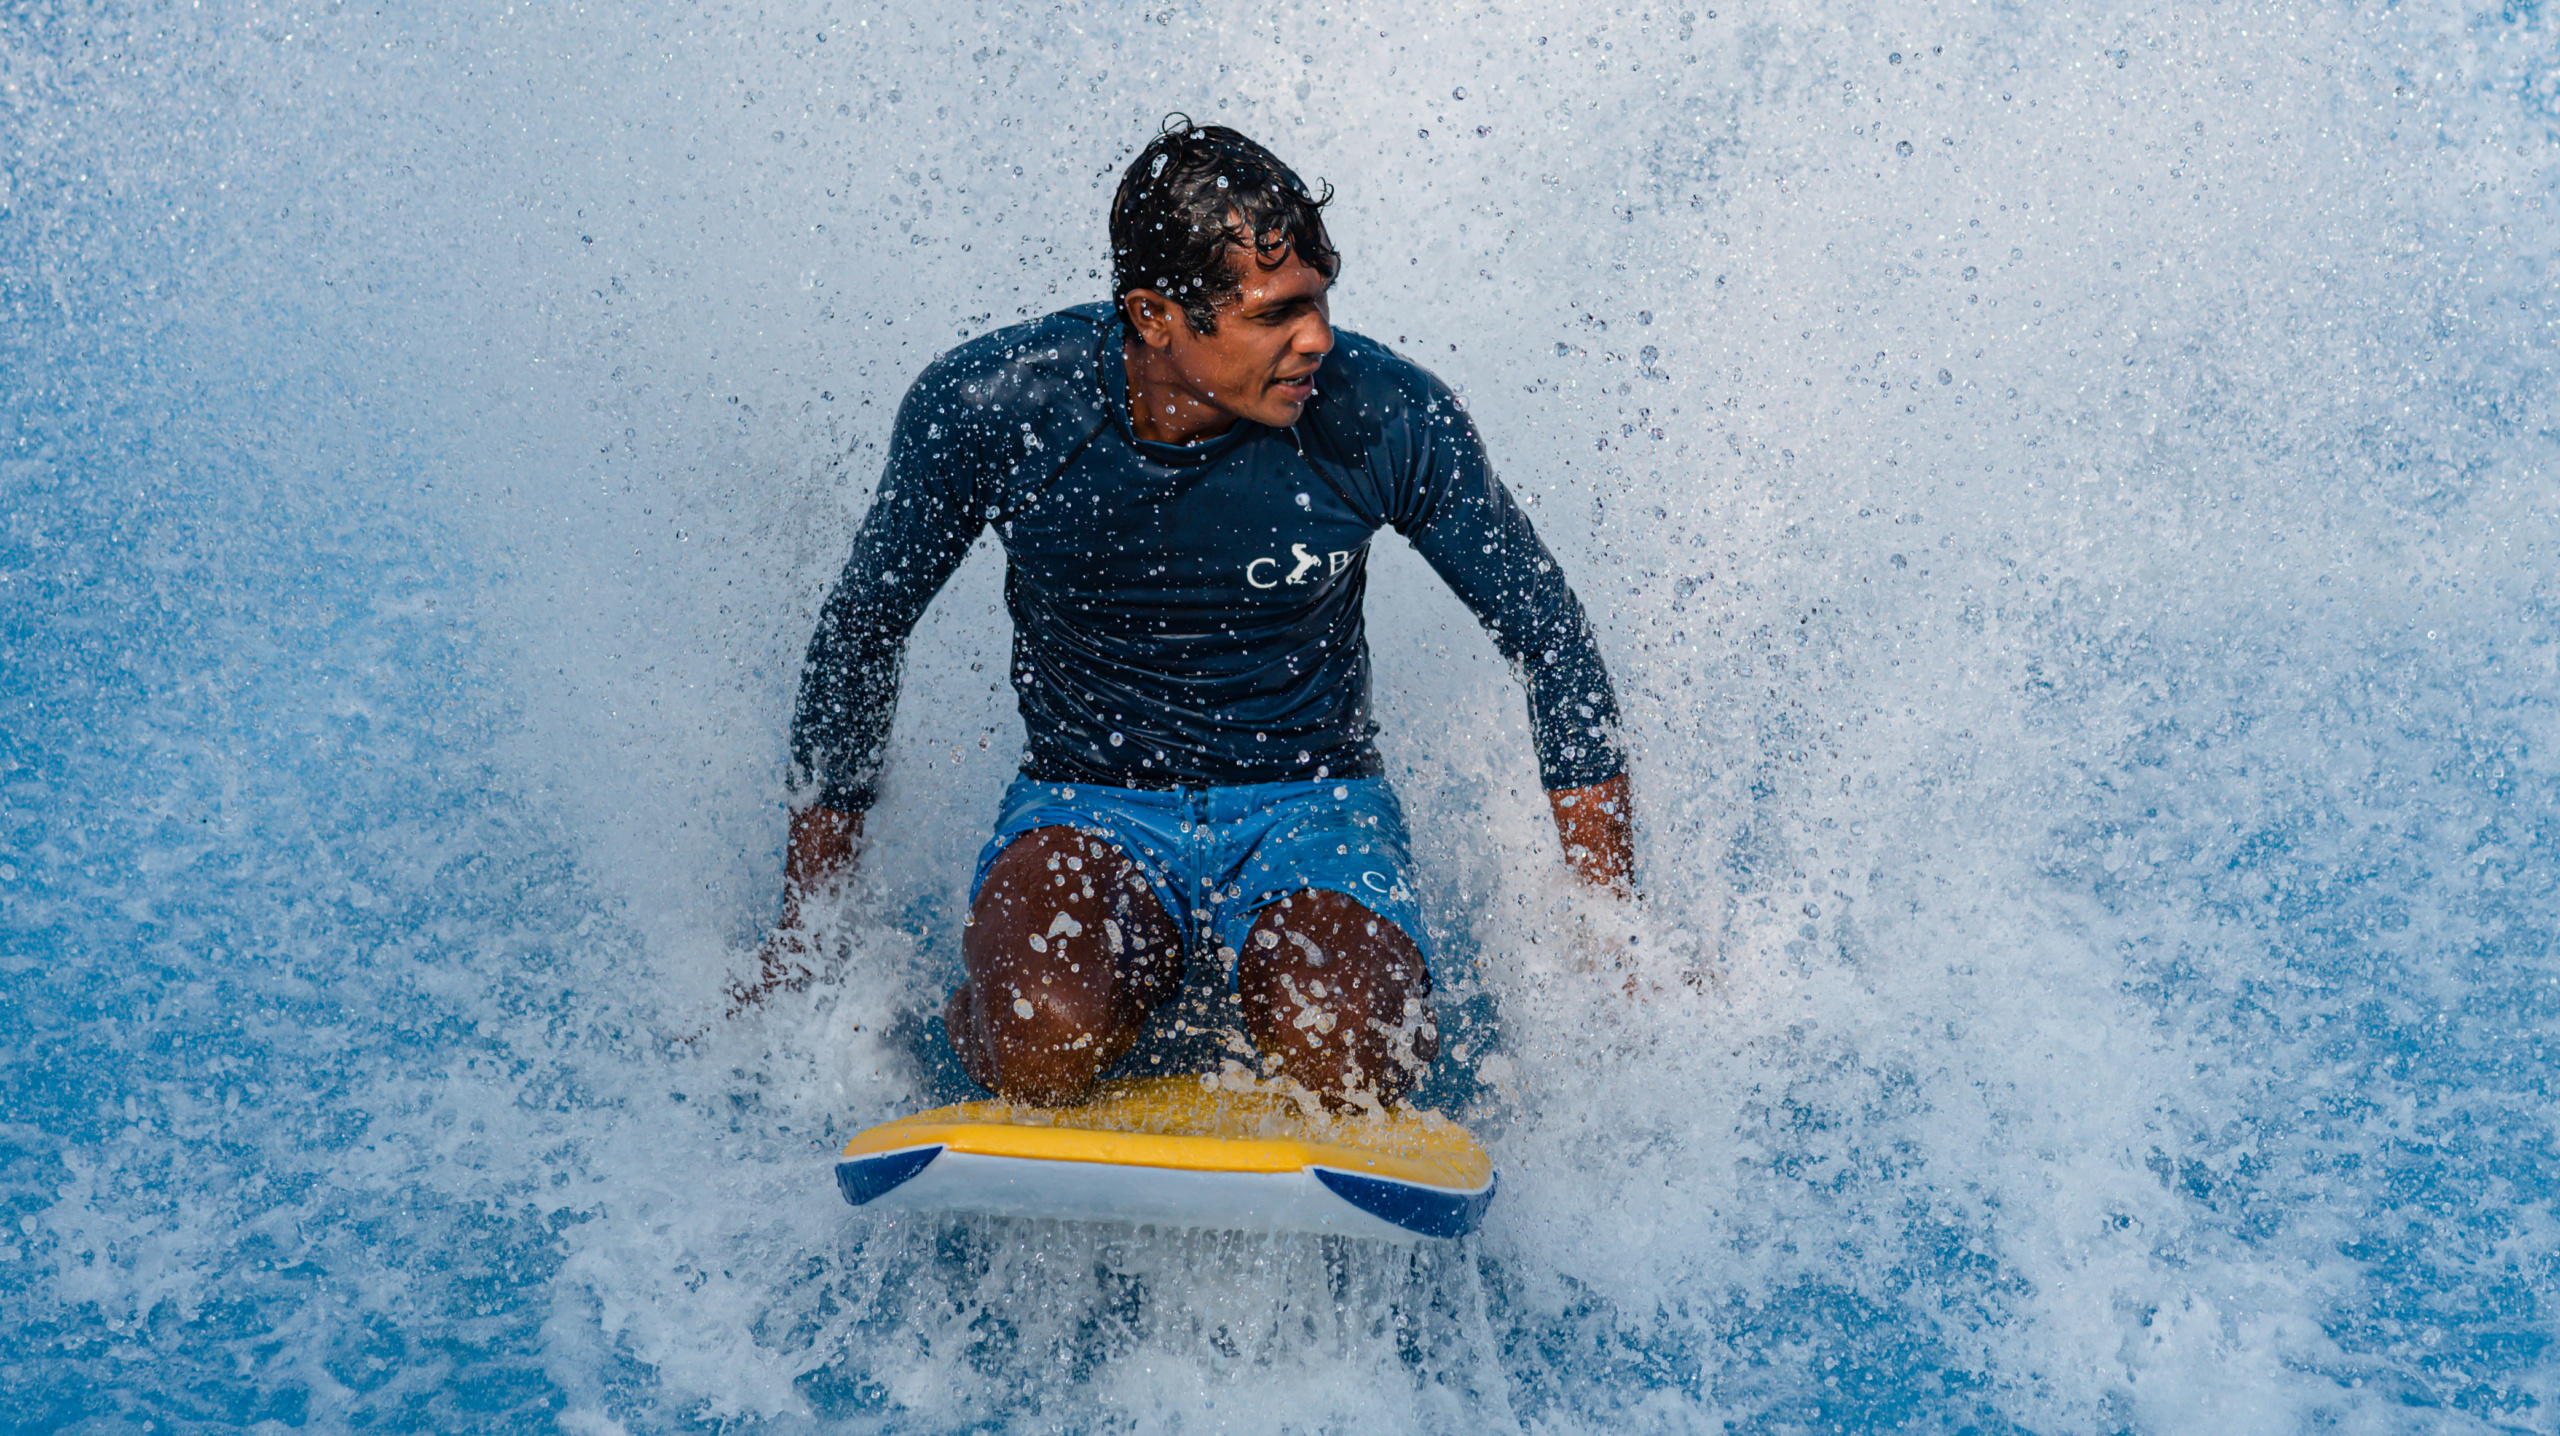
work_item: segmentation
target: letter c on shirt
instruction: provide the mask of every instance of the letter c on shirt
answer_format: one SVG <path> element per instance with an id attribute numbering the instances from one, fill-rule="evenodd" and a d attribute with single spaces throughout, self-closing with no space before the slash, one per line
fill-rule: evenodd
<path id="1" fill-rule="evenodd" d="M 1256 577 L 1256 570 L 1266 565 L 1276 568 L 1279 561 L 1271 557 L 1263 557 L 1255 560 L 1248 564 L 1245 574 L 1248 584 L 1256 589 L 1265 589 L 1277 586 L 1277 580 L 1267 580 Z"/>

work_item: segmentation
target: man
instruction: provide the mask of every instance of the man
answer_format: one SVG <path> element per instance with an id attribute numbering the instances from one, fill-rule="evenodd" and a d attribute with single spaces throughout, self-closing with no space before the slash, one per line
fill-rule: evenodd
<path id="1" fill-rule="evenodd" d="M 792 819 L 783 926 L 751 998 L 793 979 L 802 901 L 840 882 L 854 860 L 886 743 L 907 634 L 984 527 L 1005 545 L 1015 684 L 1029 744 L 978 866 L 947 1025 L 956 1054 L 977 1081 L 1008 1098 L 1058 1106 L 1081 1101 L 1182 983 L 1187 963 L 1216 963 L 1264 1066 L 1336 1107 L 1393 1105 L 1437 1057 L 1426 934 L 1415 901 L 1404 820 L 1373 743 L 1362 605 L 1369 539 L 1383 526 L 1407 536 L 1484 623 L 1527 685 L 1539 760 L 1566 852 L 1584 881 L 1623 892 L 1632 877 L 1631 814 L 1612 690 L 1582 610 L 1520 510 L 1492 474 L 1463 407 L 1434 377 L 1375 343 L 1329 327 L 1327 291 L 1339 265 L 1315 196 L 1269 152 L 1233 130 L 1174 122 L 1128 167 L 1110 212 L 1117 306 L 1087 305 L 981 337 L 932 363 L 901 404 L 881 485 L 809 649 L 791 740 L 815 798 Z"/>

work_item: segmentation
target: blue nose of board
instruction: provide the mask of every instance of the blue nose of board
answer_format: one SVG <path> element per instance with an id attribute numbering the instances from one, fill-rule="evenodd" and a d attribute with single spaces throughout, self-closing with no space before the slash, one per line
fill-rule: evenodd
<path id="1" fill-rule="evenodd" d="M 839 1162 L 835 1169 L 840 1189 L 851 1205 L 862 1206 L 897 1187 L 924 1170 L 945 1149 L 937 1145 L 873 1155 Z"/>
<path id="2" fill-rule="evenodd" d="M 1498 1187 L 1498 1174 L 1477 1192 L 1453 1192 L 1411 1182 L 1394 1181 L 1320 1167 L 1313 1173 L 1324 1186 L 1351 1205 L 1416 1234 L 1432 1238 L 1453 1239 L 1475 1230 Z"/>

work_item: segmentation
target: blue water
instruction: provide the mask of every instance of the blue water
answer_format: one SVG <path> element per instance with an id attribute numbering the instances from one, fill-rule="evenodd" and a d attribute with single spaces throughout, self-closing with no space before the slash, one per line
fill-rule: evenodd
<path id="1" fill-rule="evenodd" d="M 2539 7 L 1348 7 L 496 7 L 430 16 L 335 6 L 33 5 L 0 25 L 0 1389 L 12 1431 L 2548 1431 L 2560 1428 L 2560 1060 L 2560 21 Z M 714 1014 L 773 910 L 797 656 L 870 487 L 897 391 L 959 336 L 1097 294 L 1109 179 L 1159 114 L 1230 120 L 1339 187 L 1340 323 L 1393 341 L 1456 383 L 1586 597 L 1626 690 L 1652 897 L 1632 915 L 1580 899 L 1558 876 L 1511 681 L 1472 623 L 1401 548 L 1383 552 L 1373 603 L 1382 720 L 1470 1027 L 1448 1092 L 1493 1146 L 1506 1185 L 1479 1237 L 1436 1249 L 857 1215 L 833 1193 L 829 1150 L 946 1080 L 916 1059 L 951 971 L 961 882 L 1016 749 L 992 554 L 977 555 L 920 630 L 864 884 L 828 919 L 833 979 L 741 1023 Z"/>

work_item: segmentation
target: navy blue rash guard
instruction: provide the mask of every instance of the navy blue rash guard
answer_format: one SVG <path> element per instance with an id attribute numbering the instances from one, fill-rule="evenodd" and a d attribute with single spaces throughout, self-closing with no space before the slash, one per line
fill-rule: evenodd
<path id="1" fill-rule="evenodd" d="M 1472 425 L 1454 396 L 1430 374 L 1372 341 L 1341 331 L 1297 424 L 1284 431 L 1241 420 L 1226 435 L 1185 447 L 1137 440 L 1130 428 L 1120 325 L 1112 307 L 1096 303 L 983 336 L 934 361 L 901 403 L 882 482 L 807 652 L 791 746 L 822 807 L 858 813 L 874 803 L 907 635 L 983 529 L 993 526 L 1007 553 L 1006 601 L 1015 627 L 1012 674 L 1029 740 L 1022 771 L 1036 780 L 1156 789 L 1379 775 L 1363 617 L 1368 542 L 1384 526 L 1406 536 L 1483 623 L 1526 686 L 1543 782 L 1551 789 L 1589 785 L 1622 773 L 1614 695 L 1583 610 L 1518 506 L 1493 476 Z"/>

